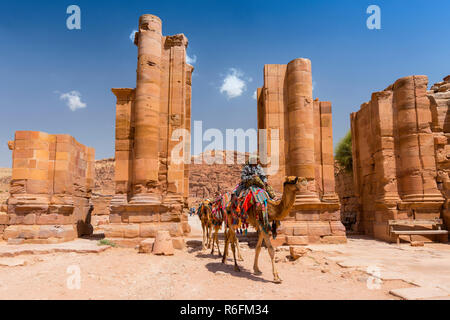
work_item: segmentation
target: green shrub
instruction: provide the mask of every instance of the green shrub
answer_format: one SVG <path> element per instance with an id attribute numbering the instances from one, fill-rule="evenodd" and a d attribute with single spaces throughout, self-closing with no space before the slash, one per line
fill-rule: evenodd
<path id="1" fill-rule="evenodd" d="M 349 172 L 352 172 L 353 161 L 352 160 L 352 140 L 351 131 L 349 131 L 346 135 L 338 144 L 336 148 L 335 154 L 335 158 L 339 165 Z"/>
<path id="2" fill-rule="evenodd" d="M 113 242 L 107 239 L 103 239 L 98 242 L 99 247 L 100 246 L 107 246 L 116 247 L 117 245 Z"/>

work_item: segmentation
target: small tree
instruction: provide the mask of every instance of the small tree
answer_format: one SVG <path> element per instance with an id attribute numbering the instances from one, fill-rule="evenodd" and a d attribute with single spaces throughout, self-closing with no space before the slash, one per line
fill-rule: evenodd
<path id="1" fill-rule="evenodd" d="M 349 131 L 346 135 L 338 144 L 336 148 L 335 154 L 335 158 L 339 165 L 345 169 L 346 171 L 351 172 L 352 170 L 353 163 L 352 158 L 352 140 L 351 131 Z"/>

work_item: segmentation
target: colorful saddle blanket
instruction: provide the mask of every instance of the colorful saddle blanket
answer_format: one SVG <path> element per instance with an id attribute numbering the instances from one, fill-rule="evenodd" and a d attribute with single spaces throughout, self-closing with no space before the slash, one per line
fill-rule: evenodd
<path id="1" fill-rule="evenodd" d="M 271 229 L 268 214 L 267 202 L 270 198 L 267 192 L 262 188 L 251 186 L 251 187 L 242 191 L 238 196 L 234 195 L 228 206 L 232 216 L 232 221 L 234 225 L 238 225 L 238 227 L 246 232 L 248 228 L 248 211 L 253 207 L 255 207 L 257 216 L 255 217 L 261 226 L 264 232 L 268 233 Z"/>
<path id="2" fill-rule="evenodd" d="M 227 211 L 228 205 L 231 199 L 231 193 L 228 192 L 219 196 L 212 204 L 212 223 L 217 226 L 219 226 L 223 223 L 227 216 Z"/>

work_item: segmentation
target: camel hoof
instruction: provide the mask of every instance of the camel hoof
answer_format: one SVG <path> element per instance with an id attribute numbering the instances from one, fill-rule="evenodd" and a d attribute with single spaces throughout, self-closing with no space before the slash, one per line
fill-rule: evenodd
<path id="1" fill-rule="evenodd" d="M 234 269 L 236 272 L 241 272 L 240 268 L 237 266 L 235 266 Z"/>
<path id="2" fill-rule="evenodd" d="M 254 270 L 254 274 L 257 275 L 262 275 L 262 273 L 259 269 L 255 269 L 257 270 Z"/>
<path id="3" fill-rule="evenodd" d="M 283 283 L 282 282 L 282 279 L 281 278 L 277 276 L 278 277 L 274 278 L 274 283 L 279 284 Z"/>
<path id="4" fill-rule="evenodd" d="M 243 262 L 245 260 L 241 257 L 239 257 L 238 260 L 239 261 Z"/>

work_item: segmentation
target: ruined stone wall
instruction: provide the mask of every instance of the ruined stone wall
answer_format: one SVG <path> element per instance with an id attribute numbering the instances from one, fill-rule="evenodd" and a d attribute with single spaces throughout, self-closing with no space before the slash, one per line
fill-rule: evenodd
<path id="1" fill-rule="evenodd" d="M 72 137 L 68 135 L 51 135 L 43 132 L 27 131 L 17 131 L 14 141 L 9 142 L 9 146 L 13 153 L 12 175 L 10 189 L 10 195 L 7 201 L 7 218 L 3 216 L 9 226 L 4 231 L 4 239 L 9 240 L 15 239 L 19 242 L 54 242 L 71 240 L 77 237 L 91 232 L 90 221 L 91 206 L 90 201 L 94 175 L 95 150 L 79 143 Z"/>
<path id="2" fill-rule="evenodd" d="M 445 197 L 445 201 L 442 212 L 442 216 L 446 225 L 448 230 L 450 230 L 450 210 L 449 206 L 450 194 L 450 181 L 449 177 L 450 171 L 450 90 L 450 76 L 446 76 L 442 82 L 434 84 L 428 92 L 428 97 L 430 100 L 430 105 L 432 117 L 432 129 L 434 137 L 437 171 L 437 181 L 438 187 Z"/>
<path id="3" fill-rule="evenodd" d="M 332 136 L 332 120 L 331 103 L 313 100 L 311 62 L 307 59 L 296 59 L 285 65 L 264 65 L 264 87 L 257 90 L 258 100 L 258 129 L 267 129 L 267 147 L 262 146 L 260 141 L 260 152 L 263 162 L 274 153 L 276 158 L 270 158 L 269 163 L 266 167 L 269 174 L 269 183 L 273 185 L 276 191 L 281 192 L 285 176 L 297 176 L 307 180 L 304 191 L 297 195 L 294 207 L 282 227 L 279 242 L 290 244 L 325 243 L 341 243 L 346 242 L 345 229 L 340 220 L 339 200 L 335 192 L 333 145 Z M 272 172 L 274 161 L 278 161 L 278 170 Z"/>
<path id="4" fill-rule="evenodd" d="M 342 168 L 336 163 L 335 170 L 336 192 L 339 197 L 340 202 L 341 206 L 340 210 L 341 216 L 341 221 L 346 228 L 347 231 L 357 231 L 358 229 L 357 222 L 360 220 L 359 215 L 360 212 L 358 199 L 355 194 L 355 189 L 353 180 L 353 176 L 352 172 L 349 172 Z"/>
<path id="5" fill-rule="evenodd" d="M 182 34 L 162 36 L 162 22 L 158 17 L 151 15 L 143 15 L 139 22 L 139 31 L 135 36 L 135 43 L 138 47 L 137 83 L 136 88 L 111 89 L 117 98 L 116 113 L 116 141 L 115 194 L 111 202 L 110 226 L 104 230 L 107 237 L 136 239 L 154 237 L 158 229 L 169 230 L 174 237 L 180 237 L 189 231 L 185 209 L 187 209 L 189 165 L 185 163 L 190 161 L 190 139 L 186 134 L 190 129 L 190 106 L 192 66 L 186 64 L 186 48 L 188 44 L 187 38 Z"/>
<path id="6" fill-rule="evenodd" d="M 356 193 L 359 198 L 361 209 L 361 218 L 359 222 L 359 230 L 369 235 L 389 241 L 393 240 L 389 235 L 388 220 L 399 219 L 432 219 L 441 217 L 441 209 L 444 199 L 436 183 L 437 176 L 435 150 L 435 138 L 432 131 L 432 113 L 430 107 L 430 101 L 427 95 L 428 78 L 424 76 L 408 76 L 400 79 L 383 91 L 373 93 L 370 101 L 363 104 L 358 112 L 351 114 L 351 119 L 353 150 L 353 170 Z M 414 238 L 424 238 L 418 236 Z"/>

